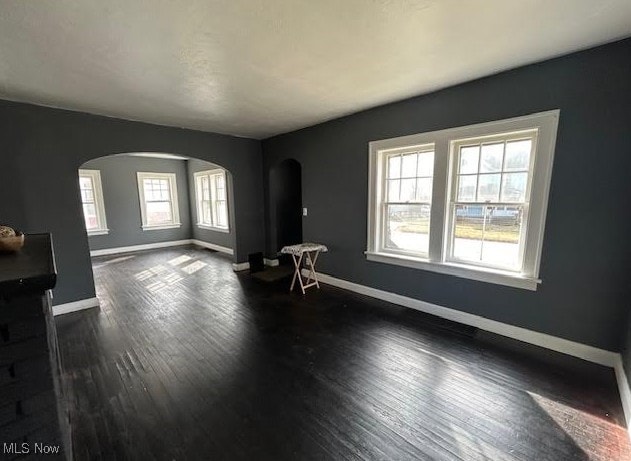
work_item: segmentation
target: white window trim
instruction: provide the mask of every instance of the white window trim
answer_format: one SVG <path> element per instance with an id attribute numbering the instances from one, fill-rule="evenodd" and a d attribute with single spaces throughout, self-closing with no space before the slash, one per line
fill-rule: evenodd
<path id="1" fill-rule="evenodd" d="M 181 227 L 179 212 L 179 204 L 177 190 L 176 173 L 141 172 L 137 172 L 137 180 L 139 195 L 139 199 L 141 214 L 142 231 L 172 229 Z M 144 179 L 153 179 L 165 179 L 169 181 L 171 203 L 173 219 L 172 223 L 156 225 L 151 225 L 147 224 L 146 200 L 145 200 L 143 183 Z"/>
<path id="2" fill-rule="evenodd" d="M 106 235 L 110 232 L 107 226 L 107 222 L 104 204 L 104 198 L 102 189 L 102 185 L 100 173 L 100 170 L 80 169 L 79 172 L 79 176 L 87 176 L 91 178 L 93 186 L 93 190 L 95 201 L 98 223 L 99 221 L 99 228 L 95 229 L 87 230 L 87 234 L 90 236 Z"/>
<path id="3" fill-rule="evenodd" d="M 558 123 L 560 110 L 554 110 L 515 118 L 370 142 L 369 147 L 368 230 L 366 258 L 372 261 L 437 272 L 479 281 L 526 289 L 535 291 L 541 282 L 539 272 Z M 491 269 L 447 261 L 447 243 L 448 215 L 453 157 L 453 141 L 469 138 L 477 138 L 504 132 L 513 132 L 531 129 L 538 129 L 537 142 L 530 200 L 529 219 L 525 243 L 523 273 Z M 431 206 L 429 253 L 427 259 L 383 251 L 380 247 L 380 208 L 383 192 L 382 179 L 384 175 L 383 154 L 393 150 L 408 149 L 412 146 L 425 146 L 433 143 L 435 152 L 434 177 Z"/>
<path id="4" fill-rule="evenodd" d="M 217 227 L 210 225 L 202 223 L 197 223 L 197 227 L 203 229 L 210 230 L 218 232 L 227 233 L 231 232 L 230 231 L 228 227 Z"/>
<path id="5" fill-rule="evenodd" d="M 216 169 L 194 172 L 194 183 L 195 197 L 197 225 L 198 228 L 210 230 L 225 233 L 230 233 L 230 228 L 229 224 L 230 216 L 228 201 L 228 184 L 226 171 L 220 168 L 216 168 Z M 226 202 L 228 225 L 224 227 L 222 226 L 218 226 L 203 222 L 202 221 L 203 212 L 199 195 L 200 193 L 198 185 L 199 178 L 206 176 L 216 175 L 221 173 L 224 177 L 224 183 L 226 190 Z M 212 202 L 212 196 L 211 198 L 211 204 Z"/>

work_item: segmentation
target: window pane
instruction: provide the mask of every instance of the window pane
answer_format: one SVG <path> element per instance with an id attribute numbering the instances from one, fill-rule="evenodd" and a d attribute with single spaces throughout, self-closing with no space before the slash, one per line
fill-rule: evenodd
<path id="1" fill-rule="evenodd" d="M 159 200 L 170 200 L 170 195 L 169 184 L 167 180 L 160 180 L 159 193 Z"/>
<path id="2" fill-rule="evenodd" d="M 434 156 L 434 152 L 427 152 L 418 154 L 417 175 L 418 176 L 422 177 L 433 176 Z"/>
<path id="3" fill-rule="evenodd" d="M 94 195 L 92 190 L 86 189 L 85 190 L 81 190 L 81 194 L 82 202 L 85 203 L 90 203 L 94 202 Z"/>
<path id="4" fill-rule="evenodd" d="M 459 177 L 458 192 L 457 200 L 463 202 L 476 200 L 477 176 L 475 175 L 468 175 Z"/>
<path id="5" fill-rule="evenodd" d="M 143 182 L 143 188 L 145 199 L 146 200 L 154 200 L 153 187 L 153 181 L 149 179 L 144 179 Z"/>
<path id="6" fill-rule="evenodd" d="M 478 182 L 478 194 L 477 201 L 493 201 L 497 202 L 499 199 L 499 192 L 500 186 L 501 174 L 485 174 L 483 175 L 479 175 Z"/>
<path id="7" fill-rule="evenodd" d="M 522 230 L 522 206 L 455 205 L 455 224 L 452 256 L 456 259 L 478 263 L 496 267 L 501 267 L 516 270 L 520 270 L 520 237 Z"/>
<path id="8" fill-rule="evenodd" d="M 221 227 L 226 227 L 228 226 L 226 201 L 220 201 L 218 202 L 217 203 L 217 225 Z"/>
<path id="9" fill-rule="evenodd" d="M 419 178 L 417 180 L 416 197 L 416 201 L 427 202 L 431 201 L 432 193 L 432 186 L 433 182 L 432 178 Z"/>
<path id="10" fill-rule="evenodd" d="M 530 155 L 532 146 L 532 140 L 523 140 L 519 141 L 507 142 L 506 147 L 506 155 L 504 169 L 505 171 L 524 170 L 529 170 Z"/>
<path id="11" fill-rule="evenodd" d="M 388 157 L 388 178 L 400 178 L 401 159 L 400 155 L 396 155 Z"/>
<path id="12" fill-rule="evenodd" d="M 388 183 L 388 194 L 387 201 L 392 202 L 397 202 L 399 201 L 399 197 L 400 185 L 401 181 L 399 180 L 389 180 Z"/>
<path id="13" fill-rule="evenodd" d="M 80 189 L 92 189 L 93 187 L 91 178 L 87 176 L 81 176 L 80 179 Z"/>
<path id="14" fill-rule="evenodd" d="M 172 215 L 171 206 L 169 202 L 147 202 L 146 205 L 147 223 L 150 225 L 164 224 L 168 224 L 173 222 Z"/>
<path id="15" fill-rule="evenodd" d="M 481 173 L 499 172 L 502 168 L 502 162 L 504 147 L 504 143 L 497 143 L 495 144 L 491 144 L 483 145 L 481 149 L 480 170 Z"/>
<path id="16" fill-rule="evenodd" d="M 401 179 L 401 190 L 400 201 L 405 202 L 414 201 L 416 193 L 416 179 Z"/>
<path id="17" fill-rule="evenodd" d="M 226 200 L 226 192 L 225 188 L 219 188 L 218 186 L 217 191 L 217 200 Z"/>
<path id="18" fill-rule="evenodd" d="M 81 199 L 83 203 L 90 203 L 94 202 L 94 195 L 93 182 L 91 177 L 87 176 L 80 176 L 80 189 Z"/>
<path id="19" fill-rule="evenodd" d="M 502 188 L 501 201 L 506 202 L 523 202 L 525 201 L 528 173 L 507 173 L 503 175 L 502 182 Z"/>
<path id="20" fill-rule="evenodd" d="M 478 171 L 479 152 L 480 148 L 479 146 L 469 146 L 467 147 L 462 147 L 460 150 L 460 163 L 459 174 L 468 174 L 477 173 Z"/>
<path id="21" fill-rule="evenodd" d="M 417 154 L 416 153 L 412 154 L 407 154 L 402 156 L 402 171 L 401 176 L 404 178 L 409 178 L 416 177 L 417 165 Z"/>
<path id="22" fill-rule="evenodd" d="M 202 222 L 206 224 L 212 225 L 211 210 L 211 202 L 206 200 L 205 199 L 202 203 Z"/>
<path id="23" fill-rule="evenodd" d="M 83 204 L 83 210 L 86 228 L 87 230 L 98 229 L 99 227 L 98 219 L 95 204 Z"/>
<path id="24" fill-rule="evenodd" d="M 429 229 L 430 205 L 412 205 L 388 205 L 386 212 L 386 226 L 385 247 L 392 249 L 397 249 L 416 252 L 417 253 L 427 254 L 429 246 Z"/>

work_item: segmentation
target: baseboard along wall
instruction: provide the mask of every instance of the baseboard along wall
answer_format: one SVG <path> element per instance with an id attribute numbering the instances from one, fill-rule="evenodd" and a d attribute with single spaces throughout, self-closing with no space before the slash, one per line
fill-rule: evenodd
<path id="1" fill-rule="evenodd" d="M 137 245 L 96 250 L 90 251 L 90 256 L 92 257 L 127 253 L 132 252 L 156 249 L 193 244 L 201 247 L 210 249 L 227 254 L 232 255 L 234 254 L 233 249 L 196 239 L 185 239 L 183 240 L 171 241 Z"/>
<path id="2" fill-rule="evenodd" d="M 624 369 L 622 357 L 619 353 L 618 355 L 616 363 L 614 367 L 617 382 L 621 400 L 623 407 L 628 431 L 631 427 L 631 388 Z"/>
<path id="3" fill-rule="evenodd" d="M 476 315 L 437 305 L 416 299 L 366 286 L 333 277 L 322 273 L 317 273 L 319 282 L 416 310 L 496 334 L 578 358 L 614 369 L 626 420 L 627 427 L 631 426 L 631 389 L 625 374 L 621 354 L 542 333 L 507 324 Z M 303 268 L 301 272 L 306 278 L 309 274 L 309 270 Z"/>
<path id="4" fill-rule="evenodd" d="M 326 274 L 318 273 L 318 280 L 323 283 L 374 298 L 413 309 L 476 328 L 530 344 L 548 349 L 612 368 L 614 369 L 627 424 L 627 427 L 631 426 L 631 389 L 623 367 L 623 362 L 620 354 L 569 340 L 492 320 L 484 317 L 437 305 L 416 299 L 336 278 Z M 109 255 L 191 244 L 232 255 L 233 249 L 194 239 L 183 240 L 90 251 L 91 256 Z M 99 306 L 99 300 L 95 297 L 59 305 L 53 307 L 53 315 L 59 315 Z M 233 263 L 233 271 L 242 271 L 250 269 L 249 261 L 242 263 Z M 278 259 L 265 259 L 264 263 L 268 266 L 278 266 Z M 302 269 L 302 274 L 306 277 L 310 271 L 306 269 Z"/>
<path id="5" fill-rule="evenodd" d="M 56 316 L 78 311 L 95 307 L 99 307 L 99 302 L 98 298 L 94 297 L 92 298 L 88 298 L 68 303 L 53 306 L 53 315 Z"/>

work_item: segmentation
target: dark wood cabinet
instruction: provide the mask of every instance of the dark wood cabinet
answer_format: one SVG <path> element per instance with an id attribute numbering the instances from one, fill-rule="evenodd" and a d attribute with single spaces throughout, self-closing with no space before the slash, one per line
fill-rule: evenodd
<path id="1" fill-rule="evenodd" d="M 26 235 L 24 248 L 16 253 L 0 255 L 0 458 L 6 459 L 30 457 L 39 458 L 43 455 L 57 452 L 62 458 L 71 459 L 70 428 L 61 370 L 60 359 L 50 293 L 56 282 L 56 272 L 51 238 L 49 234 Z"/>

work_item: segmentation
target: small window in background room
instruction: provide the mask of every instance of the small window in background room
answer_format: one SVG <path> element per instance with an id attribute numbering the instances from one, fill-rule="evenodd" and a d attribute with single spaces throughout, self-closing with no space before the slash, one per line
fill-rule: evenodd
<path id="1" fill-rule="evenodd" d="M 101 179 L 99 170 L 87 170 L 81 169 L 79 172 L 79 181 L 82 205 L 86 229 L 89 235 L 106 235 L 108 231 L 105 213 Z"/>
<path id="2" fill-rule="evenodd" d="M 229 229 L 228 219 L 227 186 L 225 171 L 220 169 L 206 171 L 198 172 L 194 174 L 196 189 L 197 217 L 197 223 L 198 227 L 215 229 L 226 231 Z"/>
<path id="3" fill-rule="evenodd" d="M 147 230 L 175 228 L 181 226 L 178 207 L 176 179 L 176 175 L 172 173 L 157 173 L 137 172 L 142 222 L 142 229 Z"/>

